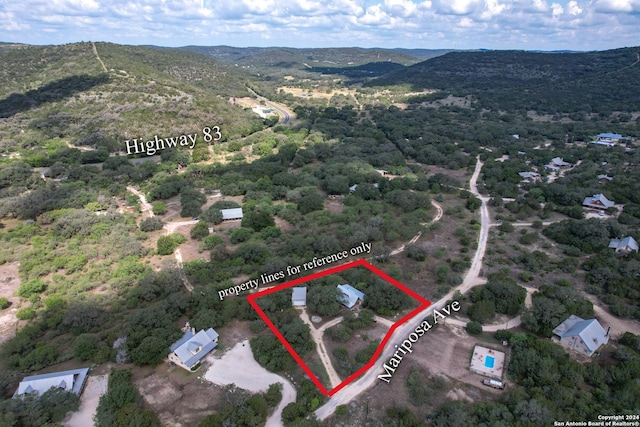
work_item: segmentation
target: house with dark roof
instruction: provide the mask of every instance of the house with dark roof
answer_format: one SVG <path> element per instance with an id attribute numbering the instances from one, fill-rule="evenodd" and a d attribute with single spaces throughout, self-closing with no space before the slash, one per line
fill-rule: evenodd
<path id="1" fill-rule="evenodd" d="M 605 210 L 610 207 L 614 206 L 614 202 L 607 199 L 603 194 L 599 193 L 590 197 L 585 198 L 582 204 L 584 207 L 601 210 Z"/>
<path id="2" fill-rule="evenodd" d="M 342 285 L 337 285 L 337 293 L 336 298 L 338 302 L 342 304 L 348 308 L 353 308 L 356 304 L 361 303 L 364 299 L 365 295 L 360 291 L 348 284 Z"/>
<path id="3" fill-rule="evenodd" d="M 85 383 L 89 369 L 87 368 L 80 369 L 57 372 L 24 377 L 13 396 L 14 397 L 25 394 L 29 394 L 33 393 L 38 396 L 43 394 L 52 388 L 59 388 L 80 396 Z"/>
<path id="4" fill-rule="evenodd" d="M 612 239 L 608 247 L 610 248 L 614 248 L 616 253 L 628 253 L 632 251 L 638 252 L 639 248 L 638 242 L 631 236 L 628 236 L 622 239 Z"/>
<path id="5" fill-rule="evenodd" d="M 567 347 L 572 350 L 584 355 L 591 356 L 602 346 L 608 342 L 609 338 L 608 332 L 605 331 L 596 319 L 585 320 L 575 315 L 572 315 L 554 329 L 552 339 Z"/>
<path id="6" fill-rule="evenodd" d="M 292 291 L 292 304 L 294 307 L 297 306 L 306 306 L 307 287 L 294 287 Z"/>
<path id="7" fill-rule="evenodd" d="M 230 209 L 221 209 L 221 212 L 223 221 L 237 220 L 241 220 L 243 217 L 243 213 L 242 208 L 232 208 Z"/>
<path id="8" fill-rule="evenodd" d="M 196 370 L 200 365 L 201 360 L 210 352 L 217 347 L 219 334 L 212 328 L 195 333 L 194 329 L 187 330 L 181 339 L 171 345 L 170 350 L 171 352 L 168 357 L 169 361 L 187 370 L 192 371 Z"/>

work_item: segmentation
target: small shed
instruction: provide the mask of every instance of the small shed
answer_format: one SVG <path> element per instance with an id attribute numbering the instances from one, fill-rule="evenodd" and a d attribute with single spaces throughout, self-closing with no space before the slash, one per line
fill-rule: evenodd
<path id="1" fill-rule="evenodd" d="M 306 306 L 307 287 L 294 287 L 292 291 L 292 305 L 295 306 Z"/>

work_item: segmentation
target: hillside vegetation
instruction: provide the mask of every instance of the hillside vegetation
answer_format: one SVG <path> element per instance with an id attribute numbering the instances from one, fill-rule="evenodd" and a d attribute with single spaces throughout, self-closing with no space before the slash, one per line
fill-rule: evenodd
<path id="1" fill-rule="evenodd" d="M 58 137 L 68 144 L 101 148 L 111 151 L 123 148 L 125 139 L 140 137 L 167 136 L 198 132 L 205 126 L 221 126 L 225 139 L 248 134 L 262 127 L 262 121 L 253 114 L 245 112 L 227 102 L 227 97 L 247 95 L 243 73 L 215 60 L 190 52 L 161 50 L 142 47 L 122 46 L 106 43 L 90 43 L 77 43 L 61 46 L 17 46 L 6 48 L 0 67 L 0 78 L 4 83 L 0 89 L 0 117 L 4 118 L 0 124 L 0 151 L 7 153 L 21 150 L 23 156 L 30 154 L 23 150 L 40 150 L 47 140 Z"/>
<path id="2" fill-rule="evenodd" d="M 410 84 L 417 90 L 428 89 L 440 89 L 459 96 L 474 95 L 483 108 L 509 110 L 535 110 L 542 113 L 571 112 L 599 113 L 617 111 L 640 111 L 640 93 L 634 88 L 640 77 L 640 47 L 596 52 L 578 53 L 540 53 L 515 51 L 452 52 L 414 65 L 405 69 L 387 75 L 371 83 L 372 86 Z"/>

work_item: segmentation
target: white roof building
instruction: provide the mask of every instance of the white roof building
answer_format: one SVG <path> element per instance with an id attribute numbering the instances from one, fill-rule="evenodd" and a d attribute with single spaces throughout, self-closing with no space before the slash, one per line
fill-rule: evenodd
<path id="1" fill-rule="evenodd" d="M 230 220 L 235 220 L 242 219 L 243 217 L 243 213 L 242 208 L 233 208 L 229 209 L 221 209 L 221 210 L 223 221 Z"/>
<path id="2" fill-rule="evenodd" d="M 292 291 L 292 305 L 295 306 L 306 306 L 307 287 L 294 287 Z"/>
<path id="3" fill-rule="evenodd" d="M 39 396 L 43 394 L 52 388 L 60 388 L 66 391 L 75 393 L 76 395 L 80 394 L 85 383 L 89 368 L 83 368 L 81 369 L 71 370 L 37 375 L 25 377 L 19 384 L 17 391 L 14 393 L 14 397 L 24 394 L 35 393 Z"/>

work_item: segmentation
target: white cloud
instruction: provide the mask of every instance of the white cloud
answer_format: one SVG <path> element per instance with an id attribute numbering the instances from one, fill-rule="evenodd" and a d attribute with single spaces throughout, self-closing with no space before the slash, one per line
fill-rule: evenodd
<path id="1" fill-rule="evenodd" d="M 564 10 L 562 6 L 558 3 L 553 3 L 551 6 L 552 10 L 552 14 L 555 18 L 556 17 L 563 14 Z"/>
<path id="2" fill-rule="evenodd" d="M 599 12 L 612 13 L 626 13 L 633 12 L 637 13 L 640 12 L 640 0 L 593 0 L 592 4 L 595 10 Z"/>
<path id="3" fill-rule="evenodd" d="M 0 8 L 0 40 L 40 43 L 67 42 L 90 39 L 133 44 L 170 44 L 174 46 L 190 44 L 272 45 L 291 46 L 361 46 L 442 48 L 446 47 L 469 48 L 581 49 L 588 50 L 640 44 L 640 0 L 277 0 L 26 0 L 18 2 L 3 2 Z M 57 30 L 55 38 L 40 35 L 52 29 Z"/>
<path id="4" fill-rule="evenodd" d="M 571 0 L 567 5 L 568 13 L 573 16 L 581 15 L 580 14 L 584 11 L 583 10 L 579 5 L 577 1 L 573 0 Z"/>

